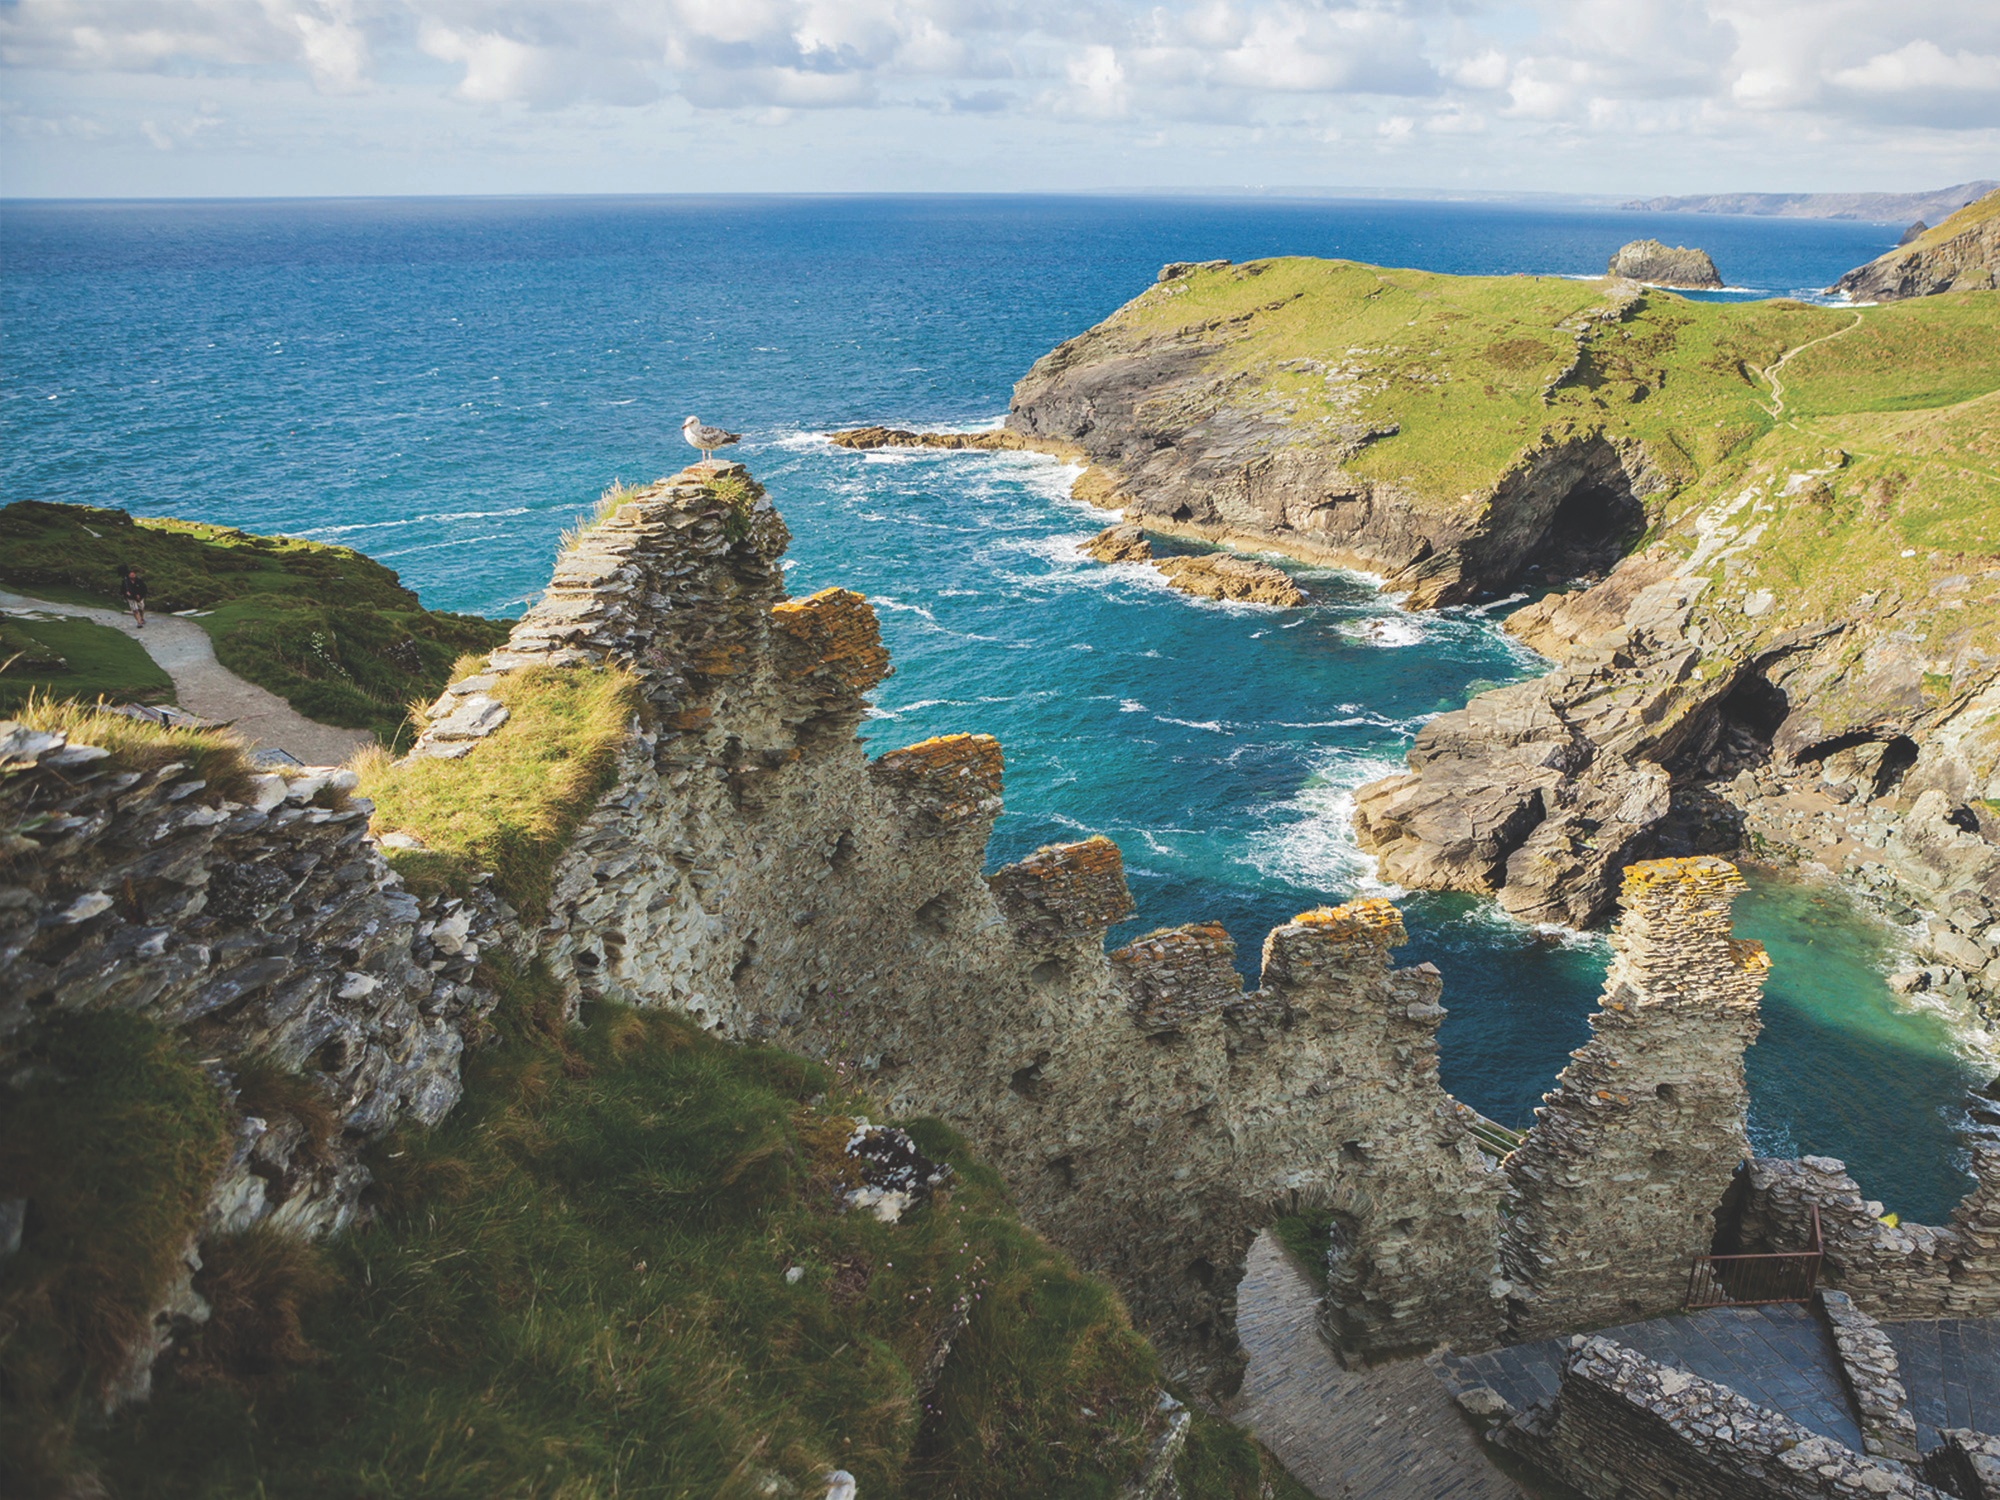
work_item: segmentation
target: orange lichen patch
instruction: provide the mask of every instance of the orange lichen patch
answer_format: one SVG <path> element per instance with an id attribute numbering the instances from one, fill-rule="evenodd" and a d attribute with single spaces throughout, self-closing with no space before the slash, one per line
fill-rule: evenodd
<path id="1" fill-rule="evenodd" d="M 1715 856 L 1705 855 L 1643 861 L 1627 866 L 1623 873 L 1621 899 L 1629 902 L 1648 895 L 1732 896 L 1749 888 L 1734 863 Z"/>
<path id="2" fill-rule="evenodd" d="M 1736 968 L 1749 971 L 1764 971 L 1770 969 L 1772 961 L 1763 944 L 1755 940 L 1743 939 L 1730 939 L 1730 949 Z"/>
<path id="3" fill-rule="evenodd" d="M 890 671 L 890 658 L 881 643 L 878 621 L 866 600 L 859 593 L 835 587 L 824 589 L 802 600 L 790 601 L 772 607 L 773 623 L 803 645 L 812 670 L 826 669 L 851 690 L 864 691 L 880 682 Z"/>
<path id="4" fill-rule="evenodd" d="M 997 814 L 1001 805 L 1003 758 L 999 741 L 990 735 L 964 733 L 935 737 L 883 754 L 870 768 L 918 811 L 940 825 L 955 825 L 979 816 Z"/>
<path id="5" fill-rule="evenodd" d="M 1045 846 L 993 876 L 995 893 L 1017 902 L 1027 902 L 1064 926 L 1107 926 L 1130 913 L 1133 904 L 1125 881 L 1121 850 L 1109 839 L 1100 835 L 1075 843 Z"/>
<path id="6" fill-rule="evenodd" d="M 1366 938 L 1384 947 L 1400 946 L 1407 936 L 1400 913 L 1391 902 L 1380 898 L 1368 898 L 1332 908 L 1319 908 L 1296 915 L 1292 921 L 1297 925 L 1321 929 L 1325 936 L 1337 938 Z"/>

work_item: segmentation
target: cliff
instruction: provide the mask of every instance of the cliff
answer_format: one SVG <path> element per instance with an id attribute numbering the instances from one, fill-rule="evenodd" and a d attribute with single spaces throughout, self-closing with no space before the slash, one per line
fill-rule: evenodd
<path id="1" fill-rule="evenodd" d="M 2000 188 L 2000 183 L 1985 179 L 1922 193 L 1744 193 L 1651 198 L 1622 203 L 1624 209 L 1654 212 L 1683 212 L 1898 222 L 1916 218 L 1939 219 Z"/>
<path id="2" fill-rule="evenodd" d="M 1879 302 L 1934 295 L 1942 292 L 1992 290 L 2000 281 L 2000 188 L 1996 188 L 1935 226 L 1905 239 L 1894 249 L 1841 277 L 1829 291 L 1843 293 L 1856 302 Z"/>
<path id="3" fill-rule="evenodd" d="M 1712 260 L 1705 251 L 1676 246 L 1671 248 L 1655 238 L 1628 242 L 1610 258 L 1607 275 L 1640 281 L 1651 286 L 1692 289 L 1715 289 L 1723 286 L 1723 281 Z"/>

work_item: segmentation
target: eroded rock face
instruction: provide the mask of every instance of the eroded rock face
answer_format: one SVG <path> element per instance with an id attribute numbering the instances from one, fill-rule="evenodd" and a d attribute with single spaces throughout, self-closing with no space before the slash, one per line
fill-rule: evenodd
<path id="1" fill-rule="evenodd" d="M 1152 562 L 1154 555 L 1150 544 L 1139 527 L 1135 525 L 1123 524 L 1105 528 L 1082 547 L 1084 552 L 1095 560 L 1106 563 L 1127 562 Z"/>
<path id="2" fill-rule="evenodd" d="M 2000 284 L 2000 191 L 1996 191 L 1958 211 L 1933 229 L 1917 224 L 1895 249 L 1844 275 L 1828 291 L 1844 293 L 1856 301 L 1880 302 L 1932 295 L 1948 291 L 1989 290 Z"/>
<path id="3" fill-rule="evenodd" d="M 1666 245 L 1657 239 L 1648 238 L 1627 243 L 1612 256 L 1608 268 L 1609 275 L 1663 287 L 1691 289 L 1719 289 L 1724 283 L 1711 258 L 1701 249 Z"/>
<path id="4" fill-rule="evenodd" d="M 1176 557 L 1154 563 L 1176 589 L 1198 597 L 1264 604 L 1279 607 L 1296 607 L 1306 603 L 1306 594 L 1280 569 L 1249 559 L 1220 554 L 1195 557 Z"/>
<path id="5" fill-rule="evenodd" d="M 1403 483 L 1361 477 L 1347 466 L 1371 444 L 1398 431 L 1395 423 L 1294 427 L 1281 407 L 1247 398 L 1257 381 L 1220 363 L 1245 329 L 1200 325 L 1161 335 L 1140 334 L 1114 317 L 1043 356 L 1016 385 L 1006 427 L 1031 445 L 1087 458 L 1093 465 L 1077 494 L 1123 512 L 1128 524 L 1217 542 L 1231 542 L 1379 574 L 1413 609 L 1453 603 L 1508 584 L 1552 534 L 1560 507 L 1578 491 L 1617 496 L 1634 514 L 1624 542 L 1643 528 L 1643 500 L 1665 482 L 1638 448 L 1589 437 L 1544 439 L 1523 452 L 1481 503 L 1419 493 Z M 1592 325 L 1617 316 L 1634 292 L 1625 287 L 1564 331 L 1581 345 Z M 1255 266 L 1230 273 L 1254 277 Z M 1623 548 L 1613 544 L 1604 565 Z"/>

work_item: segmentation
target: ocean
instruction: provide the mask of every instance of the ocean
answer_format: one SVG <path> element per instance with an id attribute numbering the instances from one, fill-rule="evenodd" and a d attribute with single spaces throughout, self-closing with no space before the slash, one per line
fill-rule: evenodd
<path id="1" fill-rule="evenodd" d="M 1264 932 L 1304 908 L 1379 890 L 1346 825 L 1354 787 L 1393 769 L 1424 720 L 1542 665 L 1497 630 L 1504 606 L 1404 614 L 1358 575 L 1288 564 L 1315 598 L 1301 611 L 1196 602 L 1169 591 L 1150 569 L 1085 562 L 1075 548 L 1108 518 L 1066 497 L 1071 470 L 1039 455 L 835 450 L 821 434 L 842 426 L 988 427 L 1033 359 L 1139 293 L 1164 261 L 1306 253 L 1459 273 L 1597 274 L 1619 244 L 1648 235 L 1709 250 L 1736 296 L 1809 294 L 1894 243 L 1901 226 L 1407 202 L 954 197 L 484 199 L 4 204 L 0 209 L 0 468 L 5 494 L 185 516 L 349 544 L 390 565 L 434 608 L 517 614 L 545 582 L 559 532 L 611 482 L 658 478 L 693 458 L 678 434 L 687 413 L 744 433 L 739 456 L 768 488 L 796 535 L 786 566 L 794 594 L 840 583 L 871 598 L 896 664 L 865 731 L 872 751 L 959 729 L 995 733 L 1007 751 L 1006 805 L 989 856 L 998 865 L 1046 842 L 1105 832 L 1122 846 L 1139 911 L 1113 938 L 1188 920 L 1222 921 L 1252 978 Z M 1903 1007 L 1883 984 L 1894 937 L 1827 890 L 1762 879 L 1738 907 L 1738 930 L 1773 947 L 1765 1034 L 1748 1059 L 1757 1149 L 1842 1157 L 1869 1193 L 1906 1216 L 1939 1223 L 1968 1184 L 1954 1134 L 1970 1069 L 1939 1018 Z M 1587 1027 L 1609 952 L 1602 936 L 1530 931 L 1468 897 L 1394 893 L 1412 934 L 1403 962 L 1435 961 L 1445 976 L 1442 1077 L 1461 1099 L 1521 1126 Z"/>

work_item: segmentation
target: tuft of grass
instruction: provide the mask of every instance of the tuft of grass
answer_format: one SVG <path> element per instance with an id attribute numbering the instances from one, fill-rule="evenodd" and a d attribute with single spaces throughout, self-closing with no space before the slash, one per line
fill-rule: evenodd
<path id="1" fill-rule="evenodd" d="M 302 1329 L 304 1310 L 334 1290 L 337 1281 L 324 1247 L 263 1224 L 238 1233 L 208 1240 L 202 1248 L 203 1267 L 194 1280 L 194 1290 L 210 1304 L 211 1317 L 171 1352 L 164 1373 L 187 1385 L 224 1384 L 253 1394 L 315 1357 Z"/>
<path id="2" fill-rule="evenodd" d="M 848 1468 L 871 1497 L 1110 1496 L 1136 1471 L 1154 1432 L 1158 1364 L 1107 1287 L 1083 1277 L 1018 1221 L 998 1179 L 941 1123 L 909 1124 L 922 1149 L 954 1167 L 951 1184 L 893 1225 L 840 1207 L 840 1173 L 817 1144 L 845 1133 L 869 1102 L 837 1093 L 825 1067 L 772 1049 L 723 1044 L 677 1015 L 595 1006 L 591 1026 L 559 1033 L 557 986 L 540 966 L 496 969 L 503 1044 L 469 1057 L 465 1100 L 437 1130 L 393 1135 L 375 1149 L 376 1220 L 310 1259 L 281 1244 L 242 1242 L 223 1253 L 235 1328 L 194 1341 L 190 1380 L 163 1380 L 150 1404 L 91 1438 L 91 1457 L 119 1496 L 277 1494 L 300 1497 L 419 1493 L 431 1496 L 818 1493 L 830 1468 Z M 1204 1434 L 1196 1470 L 1230 1473 L 1229 1488 L 1194 1492 L 1251 1496 L 1239 1442 Z M 927 1397 L 917 1381 L 960 1307 L 968 1318 Z M 274 1304 L 297 1305 L 298 1339 L 257 1312 Z M 210 1379 L 211 1355 L 234 1374 Z"/>
<path id="3" fill-rule="evenodd" d="M 401 705 L 413 696 L 436 696 L 451 658 L 460 651 L 490 649 L 505 640 L 508 623 L 428 610 L 391 570 L 348 548 L 186 521 L 134 518 L 120 509 L 20 500 L 0 509 L 0 580 L 41 597 L 119 609 L 120 565 L 136 565 L 147 578 L 151 607 L 158 611 L 206 610 L 194 621 L 209 631 L 222 666 L 285 697 L 294 709 L 323 723 L 372 730 L 387 744 L 405 731 Z M 50 683 L 66 696 L 96 697 L 95 685 Z"/>
<path id="4" fill-rule="evenodd" d="M 202 1218 L 208 1192 L 228 1153 L 229 1135 L 221 1097 L 197 1064 L 152 1023 L 125 1012 L 53 1014 L 0 1058 L 12 1085 L 0 1089 L 0 1195 L 28 1200 L 21 1249 L 0 1262 L 0 1491 L 22 1495 L 49 1492 L 71 1470 L 70 1446 L 79 1418 L 123 1372 L 129 1349 L 147 1331 L 150 1314 L 176 1274 Z"/>
<path id="5" fill-rule="evenodd" d="M 33 696 L 59 696 L 88 702 L 102 698 L 149 703 L 174 701 L 172 680 L 135 641 L 110 626 L 79 618 L 32 620 L 11 616 L 0 618 L 0 715 L 7 714 Z"/>
<path id="6" fill-rule="evenodd" d="M 405 832 L 424 842 L 422 851 L 389 851 L 390 861 L 415 889 L 466 889 L 481 872 L 492 872 L 496 889 L 523 913 L 536 918 L 546 911 L 555 860 L 567 839 L 616 776 L 617 755 L 642 700 L 637 678 L 620 669 L 534 666 L 509 674 L 491 692 L 510 710 L 509 720 L 460 761 L 422 758 L 391 761 L 383 751 L 366 752 L 353 763 L 361 778 L 360 793 L 375 802 L 374 830 Z"/>
<path id="7" fill-rule="evenodd" d="M 35 729 L 66 734 L 73 743 L 97 746 L 112 752 L 106 767 L 113 771 L 152 773 L 170 764 L 185 763 L 207 784 L 196 796 L 210 803 L 222 799 L 245 801 L 250 795 L 250 780 L 256 773 L 246 758 L 242 741 L 229 731 L 168 728 L 112 712 L 101 705 L 37 696 L 11 713 L 14 719 Z"/>
<path id="8" fill-rule="evenodd" d="M 610 516 L 620 506 L 635 498 L 640 492 L 638 487 L 626 485 L 622 480 L 615 479 L 602 492 L 594 506 L 578 514 L 570 526 L 561 531 L 557 552 L 558 558 L 573 551 L 587 533 Z"/>

